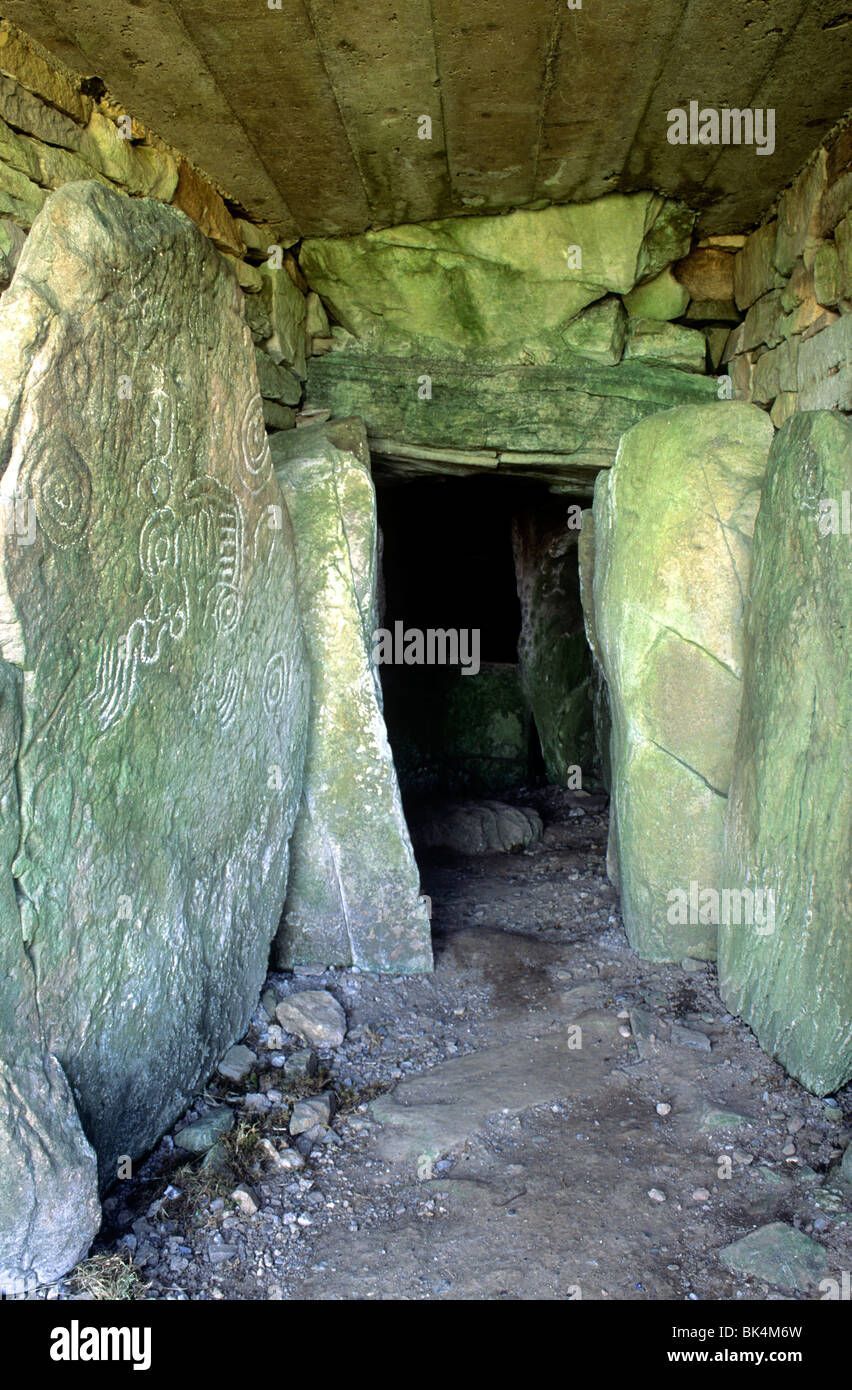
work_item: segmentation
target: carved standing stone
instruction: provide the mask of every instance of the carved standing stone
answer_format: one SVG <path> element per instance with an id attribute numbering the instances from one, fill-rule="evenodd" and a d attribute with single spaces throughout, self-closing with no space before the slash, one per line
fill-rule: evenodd
<path id="1" fill-rule="evenodd" d="M 3 655 L 23 668 L 23 736 L 17 766 L 23 835 L 13 868 L 42 1024 L 71 1083 L 86 1133 L 98 1153 L 102 1182 L 114 1178 L 119 1155 L 140 1155 L 172 1122 L 249 1020 L 264 974 L 284 895 L 305 748 L 308 676 L 296 603 L 292 534 L 267 444 L 250 337 L 234 275 L 203 234 L 179 211 L 84 182 L 52 194 L 35 224 L 0 312 L 0 405 L 5 405 L 0 498 L 31 497 L 37 514 L 34 543 L 4 546 L 0 563 L 0 633 Z"/>

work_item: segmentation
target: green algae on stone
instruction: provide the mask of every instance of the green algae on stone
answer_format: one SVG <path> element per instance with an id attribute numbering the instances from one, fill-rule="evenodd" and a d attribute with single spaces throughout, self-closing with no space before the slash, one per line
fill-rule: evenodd
<path id="1" fill-rule="evenodd" d="M 580 311 L 607 293 L 624 294 L 688 250 L 693 216 L 682 205 L 650 193 L 611 194 L 587 204 L 516 211 L 503 216 L 462 217 L 372 231 L 356 237 L 305 240 L 299 259 L 312 289 L 319 293 L 339 323 L 375 352 L 396 354 L 417 343 L 420 352 L 463 360 L 485 354 L 492 360 L 520 361 L 542 349 L 558 352 L 559 334 Z"/>
<path id="2" fill-rule="evenodd" d="M 626 316 L 621 300 L 616 297 L 607 297 L 589 307 L 563 329 L 561 336 L 567 347 L 579 356 L 608 365 L 618 363 L 622 358 L 627 332 Z"/>
<path id="3" fill-rule="evenodd" d="M 595 493 L 594 635 L 608 685 L 613 721 L 611 744 L 612 779 L 611 859 L 617 860 L 625 924 L 630 944 L 644 957 L 654 959 L 713 958 L 716 947 L 716 925 L 705 899 L 698 914 L 688 896 L 693 883 L 698 891 L 719 889 L 724 818 L 738 718 L 751 535 L 772 432 L 768 417 L 755 406 L 720 402 L 713 406 L 676 409 L 644 421 L 623 437 L 613 469 L 598 476 Z"/>
<path id="4" fill-rule="evenodd" d="M 755 533 L 742 706 L 726 825 L 725 883 L 729 888 L 772 891 L 775 920 L 759 928 L 732 921 L 720 929 L 719 984 L 728 1008 L 743 1016 L 762 1046 L 807 1088 L 821 1095 L 834 1091 L 852 1077 L 852 777 L 849 772 L 852 701 L 849 636 L 852 631 L 852 539 L 843 527 L 843 500 L 852 494 L 852 425 L 832 412 L 801 412 L 783 424 L 773 444 Z"/>
<path id="5" fill-rule="evenodd" d="M 594 760 L 594 737 L 590 653 L 583 626 L 577 559 L 577 531 L 568 527 L 568 508 L 557 506 L 544 518 L 539 507 L 517 516 L 513 528 L 516 579 L 522 620 L 518 650 L 522 680 L 535 721 L 548 778 L 555 785 L 578 787 L 580 770 L 591 771 Z"/>
<path id="6" fill-rule="evenodd" d="M 692 372 L 704 372 L 706 358 L 706 338 L 702 332 L 672 323 L 637 317 L 629 321 L 625 351 L 625 357 L 628 362 L 641 361 L 649 366 L 675 368 Z"/>
<path id="7" fill-rule="evenodd" d="M 779 1221 L 760 1227 L 719 1252 L 719 1258 L 722 1265 L 734 1274 L 742 1274 L 757 1278 L 775 1287 L 805 1293 L 814 1291 L 828 1269 L 828 1257 L 824 1247 L 799 1230 Z"/>
<path id="8" fill-rule="evenodd" d="M 336 415 L 355 413 L 364 419 L 372 451 L 393 456 L 393 448 L 402 445 L 454 451 L 496 451 L 485 459 L 494 468 L 505 451 L 517 471 L 524 455 L 530 455 L 531 471 L 538 474 L 537 455 L 550 454 L 546 476 L 558 478 L 562 460 L 567 473 L 594 472 L 613 461 L 622 434 L 641 419 L 673 406 L 711 402 L 717 400 L 717 382 L 694 373 L 632 361 L 606 365 L 566 353 L 562 365 L 492 366 L 485 360 L 471 366 L 423 356 L 383 357 L 350 345 L 309 360 L 307 405 L 328 408 Z M 425 380 L 430 395 L 420 395 Z"/>
<path id="9" fill-rule="evenodd" d="M 312 687 L 308 748 L 301 806 L 293 837 L 292 864 L 284 913 L 273 956 L 280 969 L 306 964 L 345 966 L 396 973 L 428 971 L 432 964 L 430 927 L 408 834 L 381 705 L 381 692 L 372 655 L 377 622 L 376 599 L 377 531 L 375 495 L 362 423 L 350 421 L 309 427 L 274 438 L 271 449 L 293 521 L 297 557 L 299 600 L 311 663 Z"/>
<path id="10" fill-rule="evenodd" d="M 21 1281 L 51 1282 L 65 1274 L 87 1252 L 100 1224 L 96 1160 L 80 1124 L 71 1088 L 43 1033 L 31 961 L 27 958 L 11 865 L 19 844 L 21 831 L 16 774 L 21 735 L 22 676 L 19 670 L 0 660 L 0 1292 L 23 1292 Z"/>
<path id="11" fill-rule="evenodd" d="M 85 1131 L 97 1151 L 102 1182 L 114 1181 L 118 1156 L 144 1153 L 183 1111 L 227 1047 L 242 1035 L 255 1007 L 284 898 L 288 847 L 300 794 L 307 724 L 307 670 L 295 593 L 295 565 L 289 521 L 266 443 L 252 347 L 235 278 L 206 238 L 181 212 L 89 182 L 68 185 L 48 199 L 27 240 L 14 281 L 0 303 L 0 397 L 4 401 L 2 497 L 32 497 L 38 519 L 34 543 L 2 548 L 2 653 L 23 668 L 24 739 L 17 763 L 22 831 L 13 869 L 42 1021 L 75 1095 Z"/>
<path id="12" fill-rule="evenodd" d="M 624 298 L 624 305 L 630 318 L 643 318 L 666 321 L 679 318 L 685 311 L 689 302 L 689 291 L 676 279 L 668 267 L 657 276 L 638 285 Z"/>

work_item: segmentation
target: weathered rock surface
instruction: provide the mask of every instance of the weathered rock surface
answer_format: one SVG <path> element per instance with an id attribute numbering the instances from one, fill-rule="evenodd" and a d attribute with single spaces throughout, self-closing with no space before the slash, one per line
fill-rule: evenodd
<path id="1" fill-rule="evenodd" d="M 277 437 L 273 445 L 278 476 L 287 498 L 295 531 L 300 604 L 311 663 L 312 683 L 309 740 L 301 807 L 293 837 L 291 870 L 285 908 L 273 956 L 280 969 L 299 964 L 338 965 L 405 973 L 432 969 L 430 925 L 420 898 L 419 875 L 410 843 L 383 713 L 378 675 L 372 659 L 373 635 L 377 627 L 376 602 L 377 530 L 375 500 L 363 427 L 358 421 L 307 428 Z"/>
<path id="2" fill-rule="evenodd" d="M 813 1292 L 827 1270 L 826 1252 L 821 1245 L 799 1230 L 779 1221 L 761 1227 L 720 1251 L 719 1258 L 724 1267 L 735 1273 L 750 1275 L 776 1287 L 804 1293 Z"/>
<path id="3" fill-rule="evenodd" d="M 296 1136 L 308 1132 L 318 1125 L 328 1126 L 331 1120 L 335 1096 L 333 1092 L 323 1094 L 298 1101 L 294 1104 L 289 1129 L 290 1134 Z"/>
<path id="4" fill-rule="evenodd" d="M 85 1255 L 100 1224 L 96 1159 L 84 1135 L 65 1074 L 42 1035 L 32 967 L 23 937 L 11 866 L 21 833 L 15 767 L 21 732 L 21 676 L 15 669 L 0 661 L 0 1292 L 23 1292 L 28 1282 L 56 1280 Z"/>
<path id="5" fill-rule="evenodd" d="M 575 484 L 580 491 L 591 492 L 595 472 L 612 463 L 622 434 L 642 418 L 673 406 L 715 401 L 717 382 L 692 371 L 628 360 L 609 366 L 567 352 L 559 365 L 492 366 L 486 359 L 466 365 L 424 355 L 421 344 L 407 356 L 380 356 L 350 343 L 309 362 L 306 400 L 310 406 L 328 408 L 338 415 L 356 414 L 365 421 L 371 452 L 384 458 L 409 460 L 405 471 L 479 473 L 493 469 L 512 476 Z"/>
<path id="6" fill-rule="evenodd" d="M 437 1159 L 482 1130 L 491 1116 L 515 1114 L 554 1099 L 584 1094 L 602 1058 L 616 1054 L 619 1045 L 615 1018 L 598 1009 L 591 1009 L 577 1015 L 570 1025 L 542 1026 L 541 1036 L 520 1038 L 446 1061 L 421 1074 L 402 1080 L 391 1094 L 374 1099 L 368 1110 L 381 1127 L 375 1138 L 380 1155 L 390 1160 Z"/>
<path id="7" fill-rule="evenodd" d="M 220 1075 L 235 1082 L 241 1082 L 248 1076 L 257 1061 L 256 1053 L 241 1043 L 229 1048 L 219 1063 L 217 1069 Z"/>
<path id="8" fill-rule="evenodd" d="M 665 320 L 675 319 L 681 316 L 689 303 L 690 293 L 674 276 L 671 269 L 666 269 L 656 276 L 633 289 L 624 299 L 625 308 L 631 317 Z"/>
<path id="9" fill-rule="evenodd" d="M 412 822 L 412 833 L 417 844 L 425 848 L 446 848 L 465 855 L 479 855 L 495 853 L 515 853 L 535 845 L 541 838 L 543 827 L 541 818 L 535 810 L 495 801 L 455 804 L 448 808 L 424 808 L 416 813 Z"/>
<path id="10" fill-rule="evenodd" d="M 178 1131 L 175 1136 L 175 1143 L 181 1148 L 194 1153 L 206 1153 L 225 1135 L 233 1129 L 235 1122 L 234 1112 L 227 1106 L 219 1106 L 212 1110 L 203 1118 L 193 1122 Z"/>
<path id="11" fill-rule="evenodd" d="M 342 326 L 375 351 L 404 355 L 416 341 L 418 351 L 463 359 L 484 352 L 494 361 L 525 361 L 538 351 L 559 355 L 564 349 L 563 331 L 581 310 L 608 293 L 628 293 L 638 281 L 658 273 L 687 250 L 693 217 L 683 206 L 649 193 L 609 196 L 587 204 L 515 212 L 503 217 L 453 218 L 438 222 L 399 226 L 345 239 L 310 239 L 303 243 L 300 258 L 304 273 Z"/>
<path id="12" fill-rule="evenodd" d="M 584 631 L 579 589 L 577 545 L 579 530 L 568 526 L 568 507 L 555 502 L 545 515 L 540 506 L 518 514 L 513 525 L 513 545 L 517 586 L 521 609 L 521 631 L 518 647 L 522 681 L 534 716 L 549 781 L 556 785 L 577 785 L 578 769 L 590 770 L 594 757 L 594 740 L 590 653 Z"/>
<path id="13" fill-rule="evenodd" d="M 346 1034 L 346 1017 L 342 1007 L 329 992 L 321 991 L 304 991 L 287 997 L 277 1006 L 276 1017 L 285 1030 L 302 1038 L 312 1046 L 330 1048 L 340 1046 Z"/>
<path id="14" fill-rule="evenodd" d="M 211 245 L 181 212 L 84 182 L 52 195 L 34 226 L 0 310 L 3 497 L 33 497 L 38 521 L 34 544 L 5 547 L 0 560 L 0 642 L 5 658 L 23 667 L 26 738 L 17 760 L 23 836 L 13 868 L 43 1026 L 71 1083 L 86 1133 L 97 1151 L 102 1182 L 114 1177 L 118 1156 L 141 1154 L 183 1110 L 229 1044 L 242 1035 L 257 1000 L 285 892 L 288 843 L 298 805 L 306 736 L 308 675 L 299 625 L 291 532 L 265 438 L 251 342 L 234 277 Z"/>
<path id="15" fill-rule="evenodd" d="M 670 411 L 641 423 L 623 438 L 613 470 L 599 476 L 595 494 L 594 631 L 609 690 L 613 718 L 611 844 L 619 876 L 625 925 L 631 946 L 650 959 L 713 958 L 716 948 L 716 926 L 702 907 L 703 920 L 670 895 L 719 887 L 723 828 L 741 694 L 744 604 L 747 593 L 751 538 L 772 431 L 771 422 L 757 407 L 721 402 L 714 406 Z"/>
<path id="16" fill-rule="evenodd" d="M 773 445 L 755 536 L 742 711 L 727 815 L 725 874 L 729 886 L 774 892 L 774 931 L 762 931 L 732 922 L 720 931 L 719 985 L 727 1005 L 749 1023 L 763 1046 L 809 1089 L 824 1095 L 852 1077 L 852 907 L 850 903 L 852 796 L 849 756 L 852 709 L 849 638 L 852 627 L 852 539 L 843 529 L 843 495 L 852 495 L 852 426 L 832 413 L 801 413 L 782 426 Z"/>
<path id="17" fill-rule="evenodd" d="M 626 360 L 641 361 L 649 366 L 674 368 L 698 373 L 704 371 L 706 356 L 706 340 L 703 333 L 686 327 L 649 318 L 633 317 L 630 321 L 625 350 Z"/>
<path id="18" fill-rule="evenodd" d="M 592 715 L 595 749 L 594 768 L 608 790 L 611 785 L 611 739 L 612 723 L 609 698 L 594 621 L 594 576 L 595 558 L 594 513 L 592 507 L 582 511 L 582 523 L 577 543 L 577 552 L 580 592 L 585 632 L 591 654 L 592 668 L 591 683 Z"/>

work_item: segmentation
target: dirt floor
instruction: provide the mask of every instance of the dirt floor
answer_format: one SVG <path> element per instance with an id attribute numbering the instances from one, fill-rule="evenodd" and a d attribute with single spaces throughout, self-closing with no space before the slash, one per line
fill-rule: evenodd
<path id="1" fill-rule="evenodd" d="M 329 989 L 346 1010 L 348 1033 L 342 1046 L 319 1055 L 328 1075 L 292 1081 L 282 1071 L 283 1058 L 304 1043 L 278 1033 L 261 1007 L 245 1040 L 259 1058 L 252 1074 L 239 1088 L 217 1078 L 190 1118 L 213 1103 L 232 1103 L 243 1120 L 229 1142 L 231 1170 L 206 1178 L 168 1136 L 133 1179 L 117 1185 L 105 1206 L 106 1224 L 97 1251 L 120 1253 L 137 1274 L 136 1294 L 151 1299 L 572 1299 L 688 1300 L 822 1297 L 725 1270 L 718 1257 L 721 1249 L 763 1224 L 780 1221 L 811 1235 L 825 1250 L 827 1276 L 852 1268 L 852 1191 L 839 1177 L 839 1158 L 852 1126 L 852 1086 L 828 1103 L 810 1095 L 759 1049 L 748 1028 L 728 1015 L 718 996 L 714 967 L 705 964 L 655 965 L 640 961 L 626 943 L 614 891 L 605 877 L 607 815 L 601 800 L 548 788 L 514 798 L 539 810 L 546 825 L 541 844 L 521 854 L 472 859 L 436 852 L 422 865 L 424 890 L 432 896 L 436 967 L 433 977 L 399 979 L 339 971 L 269 977 L 277 999 L 307 989 Z M 339 1112 L 298 1171 L 283 1171 L 259 1139 L 282 1145 L 295 1097 L 332 1088 L 338 1093 Z M 52 1297 L 89 1297 L 84 1269 L 51 1291 Z"/>

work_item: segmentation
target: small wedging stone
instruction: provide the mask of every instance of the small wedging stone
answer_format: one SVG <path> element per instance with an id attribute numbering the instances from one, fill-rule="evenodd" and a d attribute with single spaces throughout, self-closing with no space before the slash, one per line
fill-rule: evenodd
<path id="1" fill-rule="evenodd" d="M 311 1077 L 317 1074 L 318 1066 L 318 1060 L 316 1052 L 311 1048 L 296 1050 L 288 1056 L 283 1066 L 284 1073 L 288 1078 Z"/>
<path id="2" fill-rule="evenodd" d="M 256 1054 L 244 1045 L 239 1044 L 230 1048 L 218 1065 L 217 1070 L 222 1076 L 235 1082 L 240 1082 L 248 1075 L 257 1061 Z"/>
<path id="3" fill-rule="evenodd" d="M 327 1127 L 330 1123 L 333 1112 L 334 1098 L 332 1093 L 325 1093 L 320 1095 L 296 1102 L 294 1106 L 289 1128 L 291 1135 L 296 1136 L 312 1131 L 318 1126 Z"/>
<path id="4" fill-rule="evenodd" d="M 207 1176 L 226 1176 L 232 1172 L 227 1149 L 221 1140 L 217 1140 L 204 1156 L 199 1170 Z"/>
<path id="5" fill-rule="evenodd" d="M 175 1134 L 175 1145 L 192 1153 L 206 1153 L 226 1134 L 234 1127 L 234 1113 L 228 1106 L 220 1106 L 200 1119 L 186 1126 Z"/>
<path id="6" fill-rule="evenodd" d="M 288 997 L 277 1006 L 276 1017 L 287 1032 L 303 1038 L 312 1045 L 322 1047 L 337 1047 L 342 1043 L 346 1034 L 346 1018 L 343 1009 L 329 992 L 321 991 L 306 991 Z"/>
<path id="7" fill-rule="evenodd" d="M 260 1203 L 255 1192 L 245 1184 L 239 1184 L 230 1194 L 231 1199 L 244 1215 L 251 1216 L 258 1212 Z"/>
<path id="8" fill-rule="evenodd" d="M 783 1222 L 775 1222 L 759 1228 L 719 1252 L 719 1261 L 732 1273 L 750 1275 L 779 1288 L 794 1291 L 807 1292 L 820 1282 L 827 1267 L 826 1251 L 820 1244 Z"/>
<path id="9" fill-rule="evenodd" d="M 711 1051 L 711 1045 L 709 1037 L 700 1031 L 688 1029 L 678 1024 L 673 1024 L 671 1031 L 670 1041 L 673 1046 L 686 1047 L 698 1050 Z"/>
<path id="10" fill-rule="evenodd" d="M 515 853 L 532 847 L 540 841 L 543 830 L 541 818 L 534 809 L 511 806 L 497 801 L 455 804 L 448 809 L 439 807 L 426 812 L 412 823 L 412 833 L 418 845 L 428 848 L 446 848 L 465 855 L 478 855 L 494 853 Z"/>

